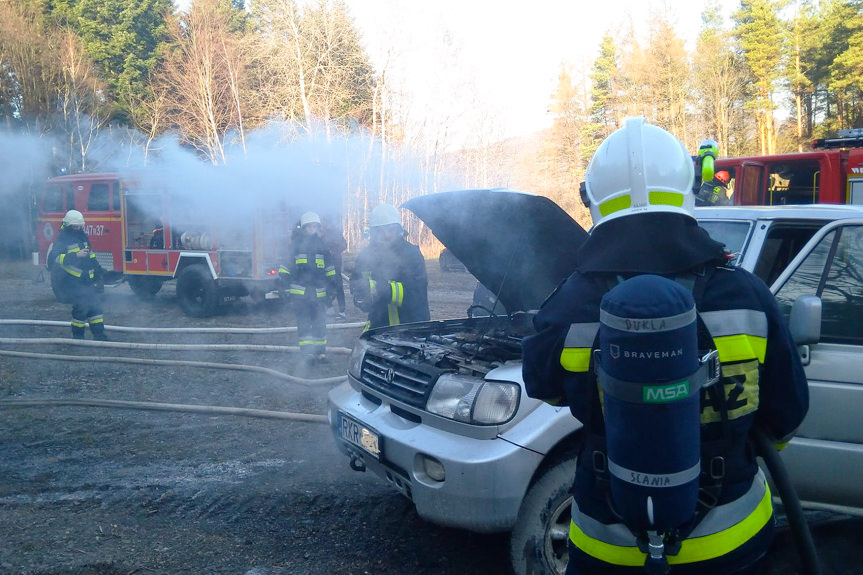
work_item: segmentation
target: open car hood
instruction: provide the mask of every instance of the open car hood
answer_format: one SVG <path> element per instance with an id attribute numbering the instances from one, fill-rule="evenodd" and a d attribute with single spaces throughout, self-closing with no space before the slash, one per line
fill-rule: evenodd
<path id="1" fill-rule="evenodd" d="M 426 224 L 438 238 L 486 288 L 497 295 L 509 313 L 537 309 L 558 284 L 575 270 L 576 253 L 589 234 L 556 204 L 546 197 L 511 190 L 483 189 L 435 193 L 411 199 L 401 206 L 410 210 Z"/>

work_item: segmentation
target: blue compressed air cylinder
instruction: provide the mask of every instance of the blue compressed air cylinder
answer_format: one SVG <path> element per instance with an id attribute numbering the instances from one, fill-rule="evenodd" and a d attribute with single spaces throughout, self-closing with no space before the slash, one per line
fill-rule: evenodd
<path id="1" fill-rule="evenodd" d="M 692 377 L 699 369 L 696 310 L 691 292 L 673 280 L 654 275 L 638 275 L 619 284 L 603 296 L 600 308 L 599 343 L 600 347 L 599 378 L 602 387 L 607 457 L 612 501 L 615 509 L 631 529 L 663 531 L 679 527 L 693 517 L 698 496 L 700 467 L 700 408 L 698 387 Z"/>

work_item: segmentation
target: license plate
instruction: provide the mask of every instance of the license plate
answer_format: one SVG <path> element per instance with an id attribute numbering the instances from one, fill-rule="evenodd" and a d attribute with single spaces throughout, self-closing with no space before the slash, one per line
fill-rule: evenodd
<path id="1" fill-rule="evenodd" d="M 381 448 L 379 436 L 377 432 L 363 425 L 351 417 L 343 413 L 339 412 L 340 419 L 339 430 L 341 438 L 358 447 L 376 458 L 380 458 Z"/>

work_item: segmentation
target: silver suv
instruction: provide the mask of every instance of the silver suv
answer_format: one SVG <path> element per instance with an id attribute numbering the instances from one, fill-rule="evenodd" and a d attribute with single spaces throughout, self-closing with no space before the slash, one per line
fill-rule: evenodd
<path id="1" fill-rule="evenodd" d="M 526 396 L 521 376 L 521 339 L 532 331 L 531 312 L 572 269 L 574 249 L 584 240 L 585 232 L 555 204 L 542 197 L 504 190 L 475 190 L 423 196 L 406 204 L 499 300 L 510 313 L 504 317 L 487 314 L 466 318 L 403 325 L 369 331 L 358 339 L 350 361 L 348 382 L 330 391 L 328 412 L 335 439 L 355 470 L 375 472 L 415 504 L 419 516 L 434 523 L 481 532 L 511 531 L 510 550 L 514 573 L 564 573 L 566 563 L 571 485 L 581 424 L 564 408 L 555 408 Z M 863 435 L 857 416 L 863 409 L 863 259 L 863 208 L 844 206 L 791 206 L 763 208 L 698 208 L 695 213 L 700 223 L 735 255 L 736 264 L 753 271 L 770 285 L 787 314 L 795 307 L 793 327 L 810 380 L 811 404 L 809 416 L 782 456 L 805 507 L 863 515 Z M 806 307 L 793 306 L 799 295 L 816 295 L 824 307 L 820 320 L 810 297 Z M 477 225 L 476 214 L 489 214 L 489 223 Z M 459 214 L 472 214 L 471 220 L 458 221 Z"/>

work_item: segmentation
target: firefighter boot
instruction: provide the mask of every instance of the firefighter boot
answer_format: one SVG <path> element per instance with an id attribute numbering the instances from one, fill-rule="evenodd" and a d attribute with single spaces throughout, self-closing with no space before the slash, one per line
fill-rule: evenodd
<path id="1" fill-rule="evenodd" d="M 75 339 L 81 340 L 85 339 L 85 323 L 74 320 L 71 323 L 71 328 L 72 338 Z"/>
<path id="2" fill-rule="evenodd" d="M 88 319 L 88 323 L 94 340 L 101 341 L 108 341 L 108 337 L 106 336 L 103 318 L 100 314 L 92 317 Z"/>

